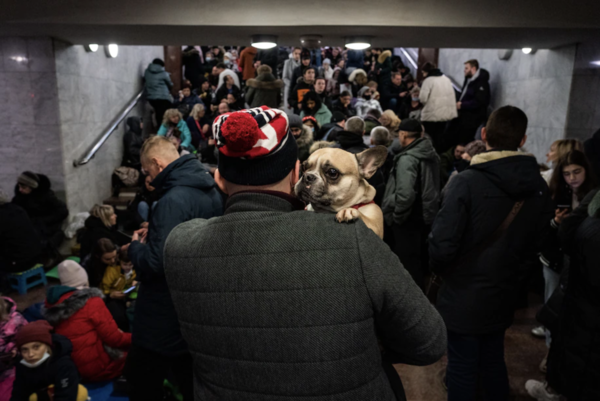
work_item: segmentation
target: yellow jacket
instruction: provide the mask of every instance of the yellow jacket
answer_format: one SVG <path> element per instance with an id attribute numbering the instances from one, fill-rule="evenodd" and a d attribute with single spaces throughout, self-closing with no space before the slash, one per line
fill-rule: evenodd
<path id="1" fill-rule="evenodd" d="M 120 265 L 107 266 L 101 285 L 101 289 L 105 295 L 109 294 L 113 291 L 122 291 L 131 287 L 134 280 L 135 280 L 136 276 L 135 269 L 129 279 L 126 279 Z"/>

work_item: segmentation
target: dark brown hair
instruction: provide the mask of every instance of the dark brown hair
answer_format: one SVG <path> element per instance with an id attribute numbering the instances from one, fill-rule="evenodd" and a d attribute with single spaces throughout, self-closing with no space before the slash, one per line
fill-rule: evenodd
<path id="1" fill-rule="evenodd" d="M 97 242 L 94 247 L 93 252 L 93 257 L 100 259 L 105 253 L 109 253 L 114 251 L 117 249 L 116 248 L 112 241 L 106 238 L 102 238 L 97 241 Z"/>
<path id="2" fill-rule="evenodd" d="M 463 64 L 468 64 L 474 67 L 478 70 L 479 70 L 479 63 L 477 59 L 471 59 L 467 61 Z"/>
<path id="3" fill-rule="evenodd" d="M 436 69 L 436 65 L 430 62 L 426 62 L 421 68 L 422 72 L 424 72 L 428 74 L 433 70 Z"/>
<path id="4" fill-rule="evenodd" d="M 488 145 L 493 148 L 499 149 L 514 150 L 518 149 L 526 133 L 528 122 L 528 118 L 522 110 L 513 106 L 504 106 L 494 111 L 489 118 L 486 125 L 486 137 Z"/>
<path id="5" fill-rule="evenodd" d="M 131 261 L 128 255 L 128 249 L 121 249 L 118 253 L 119 261 L 122 262 L 127 263 L 131 262 Z"/>
<path id="6" fill-rule="evenodd" d="M 581 201 L 590 191 L 596 187 L 596 179 L 587 158 L 584 153 L 578 150 L 572 150 L 559 159 L 551 178 L 549 186 L 552 196 L 555 200 L 562 201 L 571 201 L 572 191 L 564 179 L 563 170 L 566 167 L 570 165 L 578 165 L 584 168 L 585 172 L 585 181 L 579 188 L 576 194 L 578 200 Z"/>

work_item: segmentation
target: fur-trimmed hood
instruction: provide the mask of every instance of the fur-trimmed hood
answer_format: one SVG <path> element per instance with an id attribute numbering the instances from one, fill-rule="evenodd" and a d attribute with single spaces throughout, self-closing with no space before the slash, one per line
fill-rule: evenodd
<path id="1" fill-rule="evenodd" d="M 387 51 L 383 51 L 378 57 L 378 63 L 383 64 L 388 57 L 389 59 L 392 55 L 391 51 L 389 50 L 385 50 Z"/>
<path id="2" fill-rule="evenodd" d="M 302 128 L 302 132 L 299 137 L 296 138 L 296 142 L 298 147 L 310 146 L 310 144 L 312 144 L 314 140 L 313 138 L 313 134 L 311 130 L 307 125 L 303 125 Z"/>
<path id="3" fill-rule="evenodd" d="M 276 79 L 274 75 L 269 72 L 258 74 L 257 78 L 247 80 L 246 83 L 247 86 L 257 89 L 266 90 L 277 90 L 283 88 L 284 82 L 280 79 Z"/>
<path id="4" fill-rule="evenodd" d="M 352 72 L 348 78 L 348 81 L 352 83 L 355 81 L 356 77 L 358 74 L 362 74 L 366 76 L 368 76 L 366 72 L 362 69 L 358 68 L 353 71 Z"/>
<path id="5" fill-rule="evenodd" d="M 61 286 L 56 286 L 49 289 L 47 293 L 47 299 L 41 310 L 42 314 L 49 323 L 55 327 L 63 321 L 68 319 L 85 305 L 88 300 L 94 297 L 104 298 L 101 290 L 97 288 L 90 288 L 79 290 L 71 287 Z M 70 296 L 66 297 L 64 296 L 72 292 Z"/>

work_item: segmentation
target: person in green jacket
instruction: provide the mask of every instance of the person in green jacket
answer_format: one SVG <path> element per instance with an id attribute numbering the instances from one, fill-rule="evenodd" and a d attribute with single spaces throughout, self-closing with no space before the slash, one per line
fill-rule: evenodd
<path id="1" fill-rule="evenodd" d="M 172 131 L 175 127 L 180 131 L 181 135 L 181 147 L 188 149 L 193 149 L 191 142 L 192 138 L 187 123 L 183 119 L 182 114 L 176 109 L 168 109 L 165 113 L 160 127 L 157 134 L 159 136 L 164 136 L 169 137 L 172 135 Z"/>
<path id="2" fill-rule="evenodd" d="M 172 107 L 172 97 L 170 91 L 173 86 L 173 83 L 168 72 L 165 71 L 165 65 L 163 60 L 157 58 L 150 64 L 148 66 L 144 73 L 144 77 L 146 96 L 148 100 L 155 112 L 155 116 L 157 124 L 162 121 L 165 111 Z"/>
<path id="3" fill-rule="evenodd" d="M 300 116 L 302 119 L 306 116 L 314 116 L 320 126 L 327 124 L 331 121 L 332 114 L 330 110 L 323 104 L 320 97 L 316 92 L 310 91 L 305 94 L 303 99 L 302 106 L 302 110 Z"/>

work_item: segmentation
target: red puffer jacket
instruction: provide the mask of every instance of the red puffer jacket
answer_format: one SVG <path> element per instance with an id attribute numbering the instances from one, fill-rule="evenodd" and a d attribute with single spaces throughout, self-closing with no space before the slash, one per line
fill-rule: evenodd
<path id="1" fill-rule="evenodd" d="M 47 298 L 42 312 L 45 317 L 55 328 L 56 333 L 67 337 L 72 343 L 73 347 L 72 358 L 79 371 L 83 381 L 101 381 L 113 379 L 121 375 L 126 357 L 124 350 L 128 349 L 131 344 L 131 334 L 120 331 L 102 299 L 102 294 L 99 289 L 93 288 L 79 290 L 69 287 L 58 286 L 48 289 Z"/>

